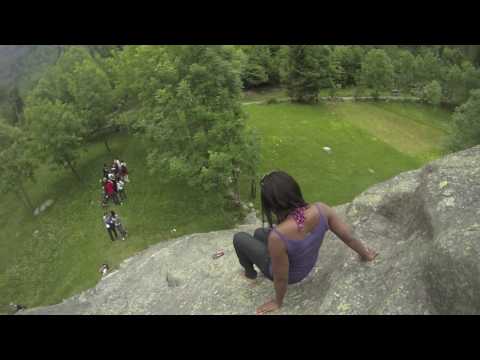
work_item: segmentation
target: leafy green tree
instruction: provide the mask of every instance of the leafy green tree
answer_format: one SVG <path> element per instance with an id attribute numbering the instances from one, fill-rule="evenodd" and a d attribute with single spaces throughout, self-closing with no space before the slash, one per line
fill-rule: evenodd
<path id="1" fill-rule="evenodd" d="M 466 101 L 471 90 L 480 88 L 480 69 L 475 68 L 471 62 L 467 61 L 463 61 L 460 65 L 455 64 L 450 66 L 445 65 L 444 69 L 442 73 L 442 78 L 445 98 L 448 103 L 456 105 L 460 105 Z"/>
<path id="2" fill-rule="evenodd" d="M 347 83 L 347 74 L 345 70 L 342 65 L 343 53 L 342 47 L 335 46 L 330 54 L 329 65 L 330 73 L 333 84 L 334 89 L 346 87 Z"/>
<path id="3" fill-rule="evenodd" d="M 53 101 L 58 100 L 64 103 L 74 103 L 74 97 L 70 90 L 74 71 L 77 65 L 81 64 L 86 59 L 90 57 L 88 50 L 82 47 L 68 47 L 62 54 L 56 63 L 48 68 L 40 79 L 35 87 L 31 92 L 35 97 Z"/>
<path id="4" fill-rule="evenodd" d="M 452 119 L 453 121 L 453 130 L 449 142 L 450 149 L 454 151 L 460 150 L 480 144 L 480 89 L 472 91 L 467 102 L 456 109 Z"/>
<path id="5" fill-rule="evenodd" d="M 69 47 L 58 60 L 40 80 L 32 92 L 32 97 L 38 100 L 46 100 L 54 103 L 58 101 L 63 104 L 67 104 L 74 113 L 74 117 L 82 121 L 86 130 L 85 141 L 102 135 L 107 150 L 111 152 L 107 137 L 113 126 L 112 116 L 115 106 L 113 89 L 109 75 L 103 70 L 102 59 L 95 60 L 84 47 Z"/>
<path id="6" fill-rule="evenodd" d="M 316 45 L 315 49 L 318 65 L 318 71 L 320 75 L 320 89 L 330 89 L 334 88 L 336 78 L 339 77 L 342 70 L 340 64 L 332 64 L 331 58 L 331 50 L 330 46 L 320 45 Z"/>
<path id="7" fill-rule="evenodd" d="M 59 100 L 38 99 L 29 97 L 25 109 L 25 115 L 27 130 L 34 140 L 33 146 L 37 157 L 41 160 L 45 160 L 54 166 L 61 168 L 69 168 L 78 180 L 82 183 L 82 179 L 74 167 L 79 155 L 80 150 L 84 142 L 86 131 L 84 122 L 78 117 L 76 112 L 72 105 L 63 103 Z"/>
<path id="8" fill-rule="evenodd" d="M 365 55 L 365 50 L 360 46 L 349 46 L 341 45 L 339 46 L 335 46 L 333 51 L 334 55 L 333 56 L 339 61 L 340 65 L 344 72 L 344 77 L 342 81 L 342 87 L 354 86 L 357 85 L 357 81 L 361 70 L 362 62 Z"/>
<path id="9" fill-rule="evenodd" d="M 467 61 L 466 61 L 462 63 L 462 69 L 464 73 L 465 85 L 467 93 L 470 93 L 471 90 L 478 89 L 480 88 L 480 69 L 475 67 L 471 62 Z"/>
<path id="10" fill-rule="evenodd" d="M 132 110 L 141 106 L 145 108 L 154 104 L 156 91 L 164 86 L 175 82 L 177 74 L 175 60 L 177 47 L 149 46 L 144 45 L 140 46 L 125 46 L 123 51 L 114 52 L 113 56 L 107 60 L 109 71 L 108 75 L 113 84 L 113 94 L 114 102 L 118 107 L 117 111 L 120 112 Z"/>
<path id="11" fill-rule="evenodd" d="M 241 176 L 251 179 L 255 177 L 258 164 L 257 143 L 252 132 L 246 130 L 245 115 L 240 104 L 241 88 L 240 70 L 234 66 L 236 53 L 232 48 L 221 46 L 203 46 L 197 45 L 177 47 L 175 57 L 161 59 L 161 68 L 172 69 L 176 72 L 175 76 L 166 75 L 171 81 L 161 83 L 157 89 L 152 110 L 148 116 L 141 119 L 145 136 L 149 142 L 148 164 L 153 171 L 161 172 L 163 181 L 180 180 L 185 181 L 191 186 L 197 186 L 208 192 L 231 196 L 238 204 L 240 193 L 240 180 Z M 158 64 L 152 63 L 151 67 L 158 68 Z M 169 63 L 176 60 L 176 67 Z M 144 106 L 150 106 L 148 102 Z"/>
<path id="12" fill-rule="evenodd" d="M 271 55 L 269 46 L 265 45 L 251 45 L 247 46 L 244 46 L 243 49 L 246 55 L 247 59 L 245 66 L 243 70 L 242 79 L 246 88 L 256 87 L 257 86 L 267 84 L 269 81 L 269 73 L 271 66 Z"/>
<path id="13" fill-rule="evenodd" d="M 94 59 L 90 57 L 87 57 L 75 65 L 68 83 L 68 91 L 72 98 L 72 104 L 78 117 L 83 119 L 85 128 L 88 130 L 87 138 L 93 138 L 101 134 L 107 149 L 111 154 L 111 150 L 108 143 L 108 135 L 113 125 L 111 117 L 114 107 L 113 89 L 108 76 Z"/>
<path id="14" fill-rule="evenodd" d="M 269 45 L 270 53 L 270 60 L 268 64 L 268 68 L 267 70 L 268 74 L 269 84 L 276 86 L 276 85 L 280 85 L 281 81 L 281 72 L 282 64 L 285 62 L 286 58 L 285 46 L 281 45 Z"/>
<path id="15" fill-rule="evenodd" d="M 328 66 L 330 79 L 330 85 L 331 89 L 330 94 L 331 96 L 335 96 L 338 89 L 343 87 L 346 83 L 346 73 L 344 69 L 341 64 L 341 58 L 339 57 L 339 53 L 334 50 L 330 54 L 329 62 Z"/>
<path id="16" fill-rule="evenodd" d="M 20 128 L 8 125 L 4 121 L 0 121 L 0 171 L 2 175 L 0 178 L 0 193 L 14 193 L 17 197 L 28 209 L 33 210 L 33 205 L 25 185 L 27 181 L 34 181 L 35 162 L 32 157 L 28 145 L 28 139 Z"/>
<path id="17" fill-rule="evenodd" d="M 461 66 L 462 62 L 466 60 L 464 53 L 463 55 L 460 49 L 453 48 L 446 46 L 448 47 L 444 47 L 442 52 L 441 53 L 441 57 L 446 64 L 451 66 L 454 65 Z"/>
<path id="18" fill-rule="evenodd" d="M 96 57 L 98 56 L 104 58 L 112 56 L 112 53 L 116 50 L 122 50 L 123 46 L 124 45 L 88 45 L 86 46 L 92 57 Z"/>
<path id="19" fill-rule="evenodd" d="M 392 58 L 395 72 L 395 83 L 397 87 L 403 90 L 410 90 L 414 86 L 415 80 L 415 58 L 411 52 L 406 50 L 400 50 L 395 58 Z"/>
<path id="20" fill-rule="evenodd" d="M 466 87 L 465 82 L 464 73 L 458 65 L 454 65 L 449 68 L 445 74 L 445 79 L 444 83 L 445 91 L 445 96 L 448 103 L 455 104 L 460 104 L 466 101 L 468 96 Z"/>
<path id="21" fill-rule="evenodd" d="M 296 102 L 305 103 L 313 103 L 318 101 L 318 96 L 320 88 L 324 87 L 326 88 L 331 86 L 329 68 L 329 51 L 325 46 L 303 45 L 294 45 L 289 47 L 288 61 L 286 65 L 286 85 L 289 96 Z"/>
<path id="22" fill-rule="evenodd" d="M 442 76 L 442 64 L 439 57 L 430 49 L 426 49 L 421 55 L 419 54 L 416 59 L 416 67 L 415 72 L 417 81 L 419 85 L 423 86 L 430 82 L 434 80 L 440 80 Z"/>
<path id="23" fill-rule="evenodd" d="M 373 49 L 367 53 L 362 64 L 361 75 L 362 83 L 368 88 L 373 89 L 373 96 L 378 98 L 380 91 L 390 89 L 393 83 L 394 69 L 390 59 L 384 50 L 378 49 Z"/>
<path id="24" fill-rule="evenodd" d="M 435 80 L 433 80 L 433 81 L 425 86 L 423 90 L 423 100 L 430 104 L 435 105 L 439 105 L 441 101 L 442 97 L 442 90 L 441 86 L 439 82 Z"/>

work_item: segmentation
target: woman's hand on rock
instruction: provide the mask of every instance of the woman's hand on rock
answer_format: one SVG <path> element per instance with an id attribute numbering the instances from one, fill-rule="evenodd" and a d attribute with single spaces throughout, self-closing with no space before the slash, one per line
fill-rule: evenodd
<path id="1" fill-rule="evenodd" d="M 373 261 L 378 255 L 378 252 L 370 248 L 366 248 L 367 252 L 367 254 L 361 257 L 361 260 L 367 262 Z"/>
<path id="2" fill-rule="evenodd" d="M 268 302 L 257 308 L 256 314 L 259 315 L 261 315 L 278 310 L 280 307 L 275 300 L 272 300 Z"/>

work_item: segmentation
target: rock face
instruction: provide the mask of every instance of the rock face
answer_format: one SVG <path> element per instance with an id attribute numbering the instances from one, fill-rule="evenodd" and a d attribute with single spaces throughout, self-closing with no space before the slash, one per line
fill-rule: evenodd
<path id="1" fill-rule="evenodd" d="M 52 205 L 53 205 L 54 201 L 55 200 L 50 199 L 46 201 L 41 205 L 41 206 L 35 209 L 33 213 L 35 217 L 36 216 L 37 216 L 43 212 L 47 209 Z"/>
<path id="2" fill-rule="evenodd" d="M 325 238 L 316 267 L 303 282 L 289 287 L 284 305 L 278 314 L 480 314 L 480 150 L 479 146 L 433 162 L 419 170 L 408 172 L 370 188 L 350 203 L 336 208 L 352 227 L 356 235 L 368 245 L 379 251 L 380 255 L 373 263 L 365 264 L 359 261 L 357 255 L 331 233 Z M 232 235 L 238 231 L 253 231 L 257 225 L 249 224 L 232 230 L 190 235 L 158 244 L 125 261 L 119 270 L 108 275 L 94 288 L 54 306 L 26 310 L 21 314 L 254 314 L 255 308 L 274 296 L 273 284 L 267 279 L 260 277 L 257 287 L 249 287 L 240 275 L 240 269 L 232 244 Z M 215 260 L 211 256 L 218 249 L 224 249 L 225 255 Z"/>

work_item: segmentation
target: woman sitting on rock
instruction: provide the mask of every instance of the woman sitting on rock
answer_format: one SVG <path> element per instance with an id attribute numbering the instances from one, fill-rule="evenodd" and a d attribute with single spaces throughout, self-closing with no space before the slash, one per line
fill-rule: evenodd
<path id="1" fill-rule="evenodd" d="M 253 237 L 246 233 L 236 233 L 233 242 L 240 263 L 245 270 L 245 277 L 254 281 L 258 275 L 253 265 L 257 266 L 267 278 L 273 281 L 276 295 L 275 299 L 264 304 L 257 309 L 257 314 L 262 314 L 280 309 L 287 290 L 287 285 L 300 282 L 309 274 L 316 264 L 321 244 L 327 231 L 331 230 L 347 245 L 359 254 L 363 261 L 372 261 L 378 253 L 367 248 L 357 239 L 353 237 L 348 227 L 330 207 L 322 203 L 307 204 L 303 198 L 300 188 L 296 181 L 286 173 L 281 171 L 275 171 L 263 177 L 260 183 L 261 187 L 262 219 L 266 216 L 270 229 L 260 228 L 256 230 Z M 277 225 L 273 228 L 273 214 Z"/>

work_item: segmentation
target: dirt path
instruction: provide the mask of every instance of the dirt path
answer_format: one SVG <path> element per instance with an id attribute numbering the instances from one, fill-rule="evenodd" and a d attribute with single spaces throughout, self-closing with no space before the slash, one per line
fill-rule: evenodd
<path id="1" fill-rule="evenodd" d="M 358 100 L 362 101 L 369 100 L 375 100 L 375 98 L 370 96 L 353 98 L 353 96 L 349 97 L 337 97 L 333 99 L 329 97 L 319 97 L 320 100 L 329 101 L 329 100 L 334 101 L 354 101 Z M 417 97 L 413 97 L 391 96 L 380 96 L 377 100 L 408 101 L 420 101 L 421 99 Z M 243 102 L 242 105 L 248 105 L 265 104 L 269 100 L 259 100 L 261 101 Z M 290 101 L 290 98 L 281 98 L 276 100 L 279 102 L 286 102 Z"/>

